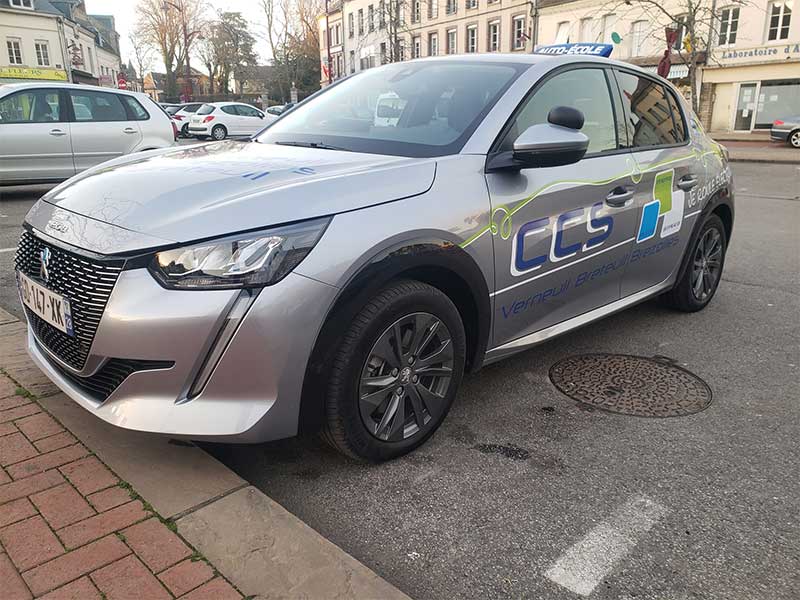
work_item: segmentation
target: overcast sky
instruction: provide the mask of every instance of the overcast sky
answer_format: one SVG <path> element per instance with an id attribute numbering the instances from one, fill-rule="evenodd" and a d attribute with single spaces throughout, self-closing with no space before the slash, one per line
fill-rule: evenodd
<path id="1" fill-rule="evenodd" d="M 128 41 L 128 36 L 136 21 L 136 8 L 137 0 L 85 0 L 87 12 L 91 14 L 110 14 L 115 17 L 116 27 L 121 39 L 121 50 L 123 61 L 127 64 L 130 52 L 130 45 Z M 265 20 L 262 15 L 260 4 L 257 0 L 205 0 L 210 8 L 209 12 L 221 9 L 231 12 L 241 12 L 251 25 L 251 31 L 256 35 L 257 41 L 256 50 L 262 63 L 270 57 L 268 46 L 263 38 Z M 157 55 L 152 66 L 153 70 L 164 71 L 164 67 Z M 200 68 L 200 64 L 194 64 L 194 68 Z"/>

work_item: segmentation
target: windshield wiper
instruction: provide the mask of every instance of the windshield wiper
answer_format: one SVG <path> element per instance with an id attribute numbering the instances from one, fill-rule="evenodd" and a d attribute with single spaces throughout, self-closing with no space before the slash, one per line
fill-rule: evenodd
<path id="1" fill-rule="evenodd" d="M 310 148 L 328 150 L 347 151 L 351 151 L 350 149 L 319 142 L 307 142 L 285 141 L 278 141 L 274 144 L 289 146 Z"/>

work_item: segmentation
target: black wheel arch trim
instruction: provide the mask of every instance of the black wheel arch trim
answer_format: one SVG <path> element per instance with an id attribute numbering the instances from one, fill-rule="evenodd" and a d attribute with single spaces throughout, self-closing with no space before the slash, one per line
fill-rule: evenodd
<path id="1" fill-rule="evenodd" d="M 729 186 L 726 186 L 721 189 L 716 191 L 705 204 L 694 223 L 691 234 L 684 253 L 675 281 L 675 286 L 682 280 L 691 261 L 692 255 L 692 251 L 699 237 L 701 229 L 707 218 L 721 206 L 726 207 L 730 214 L 730 229 L 726 229 L 726 250 L 730 242 L 734 219 L 734 208 L 733 195 Z"/>
<path id="2" fill-rule="evenodd" d="M 462 298 L 460 303 L 451 297 L 461 313 L 464 302 L 472 302 L 475 312 L 473 323 L 464 322 L 465 330 L 474 327 L 466 333 L 469 341 L 466 372 L 476 372 L 482 365 L 488 343 L 491 324 L 491 304 L 486 280 L 480 268 L 468 252 L 449 240 L 428 237 L 400 242 L 377 253 L 358 270 L 342 288 L 327 315 L 315 343 L 305 370 L 298 426 L 298 434 L 318 431 L 323 423 L 326 374 L 335 353 L 337 339 L 341 338 L 356 315 L 377 292 L 392 281 L 405 278 L 423 281 L 448 293 L 447 287 L 430 280 L 426 281 L 426 275 L 448 271 L 462 283 L 462 289 L 468 290 L 469 298 Z"/>

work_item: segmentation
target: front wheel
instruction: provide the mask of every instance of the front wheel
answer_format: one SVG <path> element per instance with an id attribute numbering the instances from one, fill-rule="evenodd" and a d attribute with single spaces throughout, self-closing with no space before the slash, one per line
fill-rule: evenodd
<path id="1" fill-rule="evenodd" d="M 727 246 L 726 231 L 722 221 L 717 215 L 711 214 L 703 224 L 697 239 L 691 250 L 690 261 L 682 278 L 676 283 L 675 287 L 663 296 L 665 303 L 673 308 L 686 312 L 693 312 L 701 310 L 710 302 L 717 290 L 722 274 Z"/>
<path id="2" fill-rule="evenodd" d="M 353 458 L 373 462 L 385 461 L 407 453 L 424 443 L 436 430 L 447 415 L 463 376 L 466 351 L 466 338 L 459 312 L 450 299 L 438 289 L 417 281 L 399 281 L 382 290 L 358 314 L 343 337 L 330 370 L 326 399 L 326 420 L 323 436 L 334 448 Z"/>
<path id="3" fill-rule="evenodd" d="M 793 148 L 800 149 L 800 129 L 792 132 L 789 137 L 789 143 Z"/>

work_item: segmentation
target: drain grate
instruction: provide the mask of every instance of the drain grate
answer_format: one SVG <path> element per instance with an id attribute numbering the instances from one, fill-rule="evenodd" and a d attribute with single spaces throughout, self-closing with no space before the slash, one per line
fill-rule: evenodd
<path id="1" fill-rule="evenodd" d="M 591 406 L 611 412 L 646 417 L 668 417 L 689 415 L 706 409 L 712 402 L 712 392 L 708 385 L 696 375 L 663 359 L 613 354 L 584 354 L 563 359 L 551 367 L 549 375 L 552 382 L 561 392 L 573 399 Z"/>

